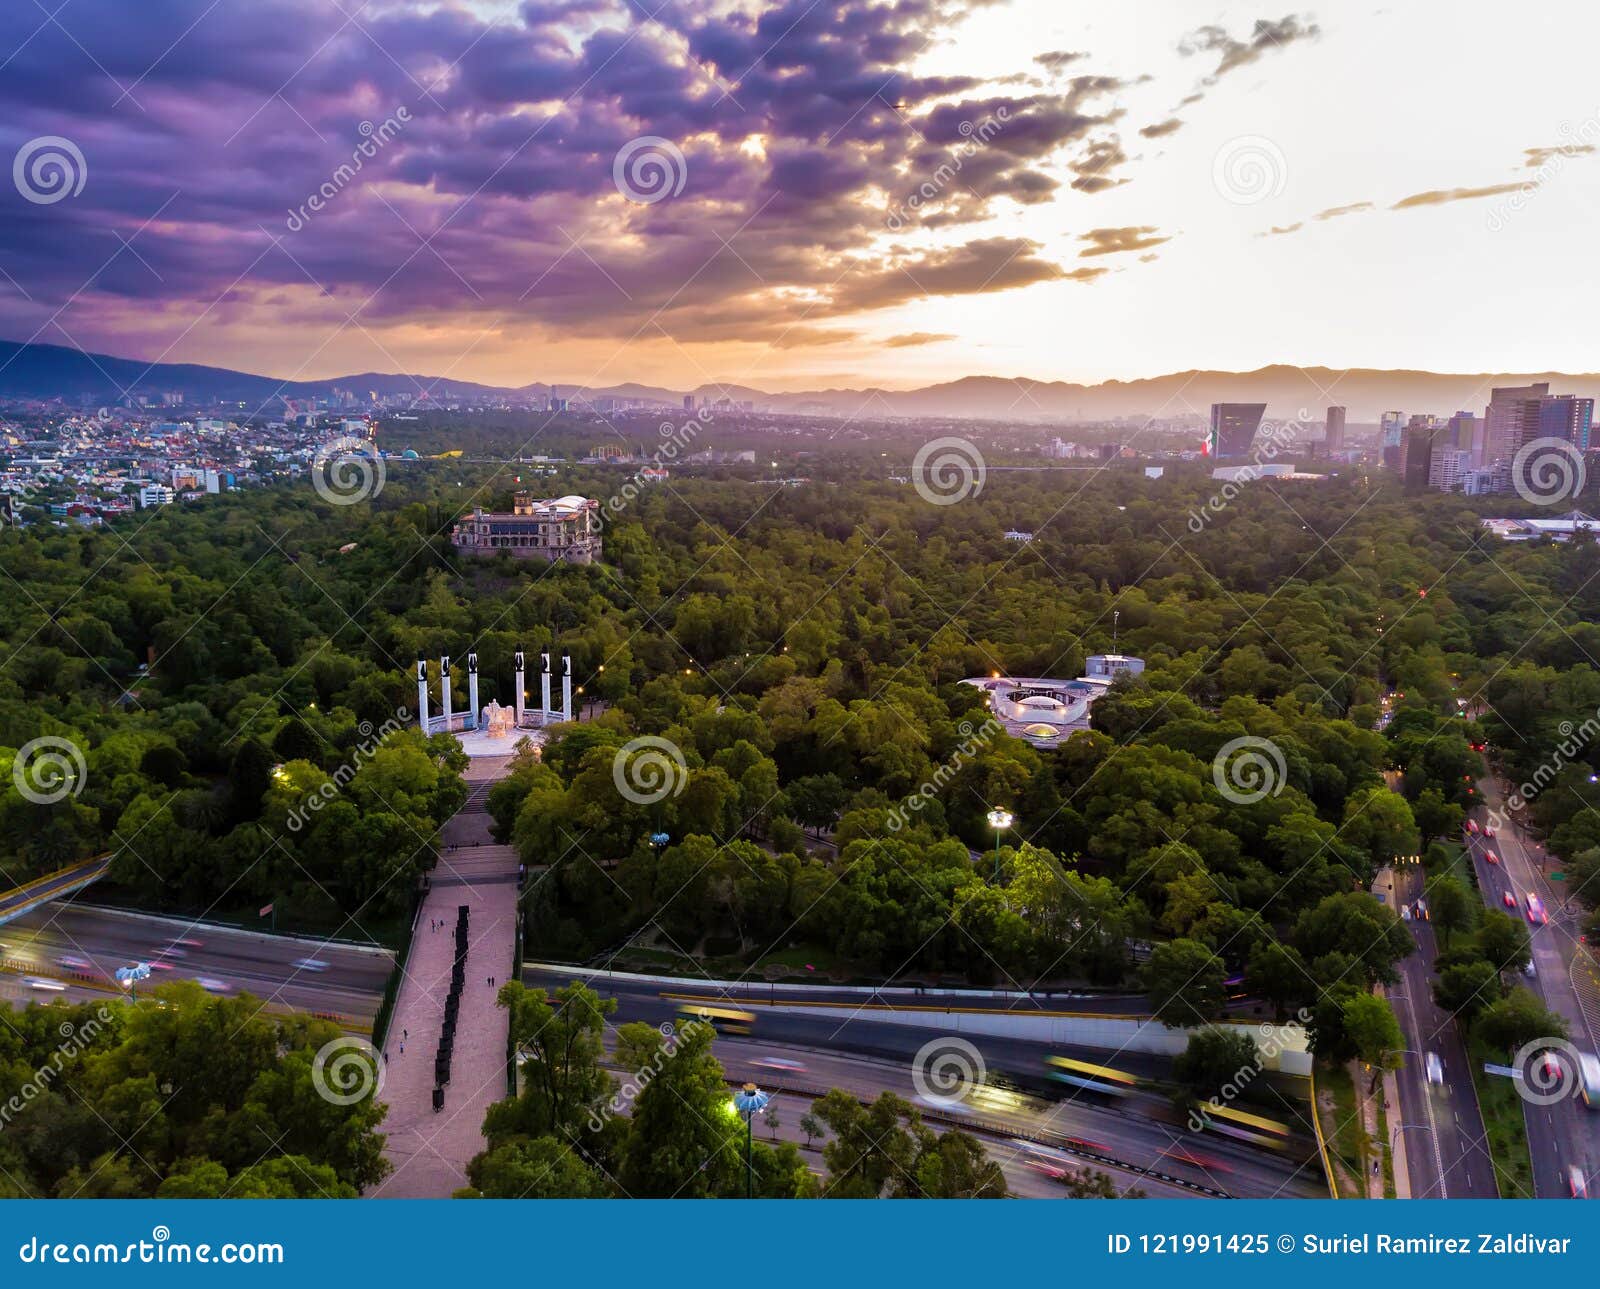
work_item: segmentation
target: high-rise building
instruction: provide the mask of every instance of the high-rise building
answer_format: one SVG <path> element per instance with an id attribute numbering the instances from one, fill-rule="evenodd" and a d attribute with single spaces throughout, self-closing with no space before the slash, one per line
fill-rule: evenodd
<path id="1" fill-rule="evenodd" d="M 1412 417 L 1404 432 L 1403 447 L 1404 481 L 1406 488 L 1420 490 L 1429 487 L 1436 438 L 1442 438 L 1447 428 L 1436 417 L 1417 415 Z"/>
<path id="2" fill-rule="evenodd" d="M 1522 387 L 1494 387 L 1485 415 L 1484 449 L 1481 464 L 1509 478 L 1510 463 L 1523 444 L 1538 436 L 1542 404 L 1549 394 L 1548 381 Z"/>
<path id="3" fill-rule="evenodd" d="M 1400 411 L 1385 411 L 1380 418 L 1380 432 L 1379 443 L 1382 463 L 1385 468 L 1399 472 L 1403 464 L 1402 441 L 1405 423 L 1405 414 Z"/>
<path id="4" fill-rule="evenodd" d="M 1326 414 L 1324 440 L 1324 448 L 1331 455 L 1343 450 L 1346 416 L 1346 408 L 1342 406 L 1328 406 Z"/>
<path id="5" fill-rule="evenodd" d="M 1219 460 L 1242 458 L 1248 454 L 1265 411 L 1265 403 L 1214 403 L 1211 408 L 1211 423 L 1208 447 L 1209 456 Z"/>
<path id="6" fill-rule="evenodd" d="M 1546 396 L 1540 400 L 1537 437 L 1554 437 L 1573 445 L 1582 453 L 1588 450 L 1593 419 L 1594 399 L 1566 395 Z"/>

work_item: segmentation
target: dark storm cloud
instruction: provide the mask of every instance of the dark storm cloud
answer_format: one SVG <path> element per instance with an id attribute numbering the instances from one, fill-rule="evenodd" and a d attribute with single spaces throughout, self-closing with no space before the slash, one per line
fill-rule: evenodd
<path id="1" fill-rule="evenodd" d="M 19 339 L 67 305 L 62 322 L 101 347 L 116 347 L 115 328 L 147 316 L 206 326 L 261 315 L 306 327 L 308 354 L 328 333 L 313 324 L 331 315 L 355 328 L 384 323 L 553 326 L 577 335 L 768 339 L 776 343 L 837 343 L 854 333 L 811 324 L 772 303 L 802 293 L 814 321 L 937 295 L 1002 291 L 1067 275 L 1034 242 L 960 235 L 1003 203 L 1038 204 L 1059 195 L 1063 181 L 1085 194 L 1124 182 L 1112 78 L 1077 74 L 1048 89 L 964 76 L 918 76 L 905 69 L 984 0 L 786 0 L 732 16 L 715 0 L 684 0 L 646 12 L 621 0 L 530 0 L 491 23 L 463 10 L 392 1 L 362 9 L 304 0 L 211 5 L 210 0 L 75 0 L 52 24 L 30 6 L 0 6 L 0 161 L 45 134 L 69 138 L 88 163 L 83 193 L 52 205 L 34 204 L 0 185 L 0 268 L 32 298 Z M 612 170 L 621 148 L 655 135 L 671 194 L 653 204 L 620 194 Z M 936 189 L 907 219 L 958 244 L 913 255 L 887 244 L 883 204 Z M 1061 51 L 1038 60 L 1053 73 L 1078 60 Z M 0 276 L 8 306 L 22 302 Z"/>

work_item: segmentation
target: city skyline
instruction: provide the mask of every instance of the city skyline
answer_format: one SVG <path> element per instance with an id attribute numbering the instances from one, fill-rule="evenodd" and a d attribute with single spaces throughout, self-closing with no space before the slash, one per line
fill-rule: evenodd
<path id="1" fill-rule="evenodd" d="M 425 371 L 494 385 L 741 382 L 780 391 L 853 384 L 905 389 L 966 373 L 1091 382 L 1196 368 L 1246 371 L 1275 362 L 1470 371 L 1590 367 L 1569 284 L 1582 278 L 1581 226 L 1600 128 L 1581 61 L 1596 16 L 1574 6 L 1518 18 L 1542 52 L 1538 73 L 1506 67 L 1467 9 L 1442 32 L 1419 13 L 1267 12 L 1233 4 L 1201 16 L 1174 2 L 1081 18 L 1036 1 L 767 8 L 758 20 L 725 3 L 678 5 L 650 20 L 610 3 L 525 5 L 511 18 L 486 5 L 379 4 L 341 25 L 337 11 L 292 0 L 219 19 L 195 0 L 136 19 L 84 0 L 57 21 L 16 11 L 0 17 L 14 185 L 0 193 L 0 282 L 10 338 L 314 380 L 354 371 Z M 1518 284 L 1516 328 L 1479 309 L 1428 307 L 1430 297 L 1481 290 L 1484 263 Z M 1494 75 L 1497 94 L 1460 93 L 1439 113 L 1430 65 L 1469 85 Z M 1195 325 L 1222 291 L 1246 303 L 1221 327 Z M 50 187 L 50 156 L 65 157 L 66 192 Z"/>

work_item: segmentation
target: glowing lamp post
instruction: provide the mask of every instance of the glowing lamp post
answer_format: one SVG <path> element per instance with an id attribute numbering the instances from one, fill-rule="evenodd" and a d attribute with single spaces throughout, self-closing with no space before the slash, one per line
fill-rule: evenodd
<path id="1" fill-rule="evenodd" d="M 993 809 L 988 812 L 987 821 L 990 827 L 995 830 L 995 845 L 993 869 L 993 881 L 998 882 L 998 859 L 1001 833 L 1014 825 L 1014 817 L 1011 812 L 1001 809 Z"/>
<path id="2" fill-rule="evenodd" d="M 747 1198 L 753 1198 L 753 1118 L 763 1110 L 770 1100 L 770 1095 L 760 1090 L 754 1082 L 747 1082 L 733 1097 L 734 1108 L 745 1121 L 747 1130 Z"/>

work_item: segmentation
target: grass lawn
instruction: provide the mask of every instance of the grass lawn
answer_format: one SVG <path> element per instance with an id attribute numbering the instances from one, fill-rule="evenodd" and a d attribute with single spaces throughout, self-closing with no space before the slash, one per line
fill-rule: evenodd
<path id="1" fill-rule="evenodd" d="M 1348 1068 L 1342 1064 L 1319 1063 L 1317 1073 L 1318 1103 L 1332 1102 L 1331 1110 L 1324 1104 L 1319 1104 L 1317 1108 L 1337 1176 L 1340 1196 L 1359 1197 L 1366 1194 L 1362 1183 L 1367 1167 L 1367 1138 L 1362 1126 L 1355 1091 Z"/>
<path id="2" fill-rule="evenodd" d="M 1510 1198 L 1532 1198 L 1535 1192 L 1522 1102 L 1511 1079 L 1484 1073 L 1482 1063 L 1491 1056 L 1476 1040 L 1470 1047 L 1470 1061 L 1480 1109 L 1485 1123 L 1487 1139 L 1500 1196 Z"/>

